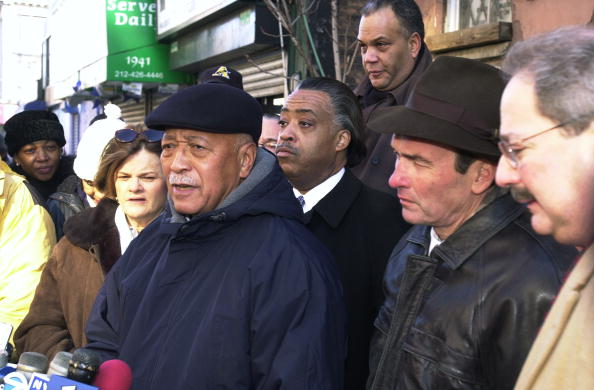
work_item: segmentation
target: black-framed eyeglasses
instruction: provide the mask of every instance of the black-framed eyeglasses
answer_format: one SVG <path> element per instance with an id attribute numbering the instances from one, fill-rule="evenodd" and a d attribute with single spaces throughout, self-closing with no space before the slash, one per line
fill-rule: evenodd
<path id="1" fill-rule="evenodd" d="M 575 121 L 577 119 L 571 119 L 566 121 L 552 127 L 544 130 L 523 138 L 518 141 L 511 143 L 504 140 L 499 140 L 498 145 L 499 149 L 506 158 L 510 164 L 514 169 L 518 168 L 520 163 L 518 153 L 527 147 L 523 144 L 528 140 L 536 137 L 546 133 L 563 127 Z"/>
<path id="2" fill-rule="evenodd" d="M 157 130 L 152 129 L 148 129 L 144 131 L 137 131 L 133 129 L 120 129 L 115 132 L 115 139 L 121 142 L 128 143 L 133 141 L 139 136 L 143 136 L 149 142 L 160 142 L 165 132 Z"/>

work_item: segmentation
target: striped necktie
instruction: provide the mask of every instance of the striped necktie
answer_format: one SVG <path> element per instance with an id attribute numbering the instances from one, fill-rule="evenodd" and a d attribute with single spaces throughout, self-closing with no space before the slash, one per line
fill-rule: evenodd
<path id="1" fill-rule="evenodd" d="M 297 198 L 302 208 L 304 208 L 305 205 L 305 201 L 303 196 L 298 196 Z"/>

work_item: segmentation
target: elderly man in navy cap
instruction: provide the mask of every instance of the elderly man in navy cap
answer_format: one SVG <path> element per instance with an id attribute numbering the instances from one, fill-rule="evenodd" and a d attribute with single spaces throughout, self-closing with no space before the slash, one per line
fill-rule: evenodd
<path id="1" fill-rule="evenodd" d="M 338 276 L 329 253 L 303 225 L 301 208 L 273 155 L 256 146 L 261 131 L 262 111 L 257 101 L 240 89 L 225 84 L 207 83 L 187 88 L 172 96 L 146 118 L 147 127 L 164 130 L 162 164 L 168 182 L 169 208 L 141 233 L 111 271 L 97 299 L 87 330 L 91 348 L 101 353 L 104 359 L 120 358 L 133 368 L 133 389 L 341 389 L 345 353 L 345 313 Z"/>
<path id="2" fill-rule="evenodd" d="M 376 331 L 371 345 L 370 376 L 368 383 L 369 389 L 488 389 L 511 390 L 534 339 L 560 286 L 564 274 L 576 253 L 574 249 L 556 244 L 551 238 L 537 235 L 530 226 L 528 211 L 513 200 L 506 190 L 495 186 L 496 165 L 500 154 L 493 133 L 499 125 L 499 107 L 504 83 L 498 70 L 484 63 L 456 57 L 439 57 L 420 79 L 405 106 L 378 109 L 377 116 L 368 123 L 377 130 L 394 134 L 391 144 L 396 156 L 395 169 L 388 182 L 395 190 L 402 206 L 404 220 L 415 225 L 396 245 L 385 273 L 384 284 L 386 299 L 375 322 Z"/>

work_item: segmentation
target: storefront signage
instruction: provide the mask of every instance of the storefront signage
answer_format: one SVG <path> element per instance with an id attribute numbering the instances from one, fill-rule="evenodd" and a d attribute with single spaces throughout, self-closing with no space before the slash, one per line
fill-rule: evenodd
<path id="1" fill-rule="evenodd" d="M 187 73 L 169 70 L 169 45 L 157 43 L 156 38 L 156 5 L 155 0 L 134 1 L 116 0 L 106 0 L 107 34 L 108 42 L 107 81 L 167 83 L 192 83 L 192 76 Z"/>

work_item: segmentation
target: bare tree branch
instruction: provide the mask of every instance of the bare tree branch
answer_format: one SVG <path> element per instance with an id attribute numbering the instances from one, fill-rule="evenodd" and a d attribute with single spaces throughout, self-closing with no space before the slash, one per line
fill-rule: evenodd
<path id="1" fill-rule="evenodd" d="M 329 0 L 262 0 L 287 33 L 281 36 L 290 38 L 298 54 L 303 60 L 308 73 L 313 76 L 319 76 L 318 68 L 312 58 L 316 55 L 314 44 L 305 38 L 301 42 L 297 36 L 297 24 L 300 19 L 306 24 L 308 16 L 319 10 L 320 2 Z M 334 64 L 335 78 L 344 82 L 352 70 L 359 48 L 358 42 L 353 42 L 351 33 L 352 27 L 352 17 L 347 17 L 339 22 L 338 0 L 330 0 L 331 14 L 331 25 L 322 29 L 331 39 Z"/>
<path id="2" fill-rule="evenodd" d="M 296 34 L 293 28 L 293 24 L 298 18 L 294 21 L 290 23 L 290 11 L 286 0 L 278 0 L 283 9 L 282 11 L 276 6 L 272 0 L 264 0 L 264 2 L 269 9 L 280 22 L 287 31 L 289 36 L 300 56 L 304 59 L 306 67 L 310 73 L 317 76 L 318 74 L 317 70 L 311 61 L 311 57 L 306 54 L 307 50 L 297 39 Z"/>
<path id="3" fill-rule="evenodd" d="M 348 74 L 350 74 L 351 71 L 354 63 L 354 61 L 357 56 L 359 49 L 360 45 L 359 41 L 355 41 L 354 49 L 353 50 L 349 60 L 348 56 L 346 59 L 346 63 L 348 64 L 346 68 L 342 82 L 346 82 L 346 78 Z M 346 53 L 346 48 L 345 51 Z"/>
<path id="4" fill-rule="evenodd" d="M 335 72 L 335 78 L 338 80 L 342 80 L 342 76 L 340 56 L 340 52 L 338 38 L 338 31 L 337 20 L 338 16 L 337 4 L 337 0 L 331 0 L 331 31 L 333 55 Z"/>

